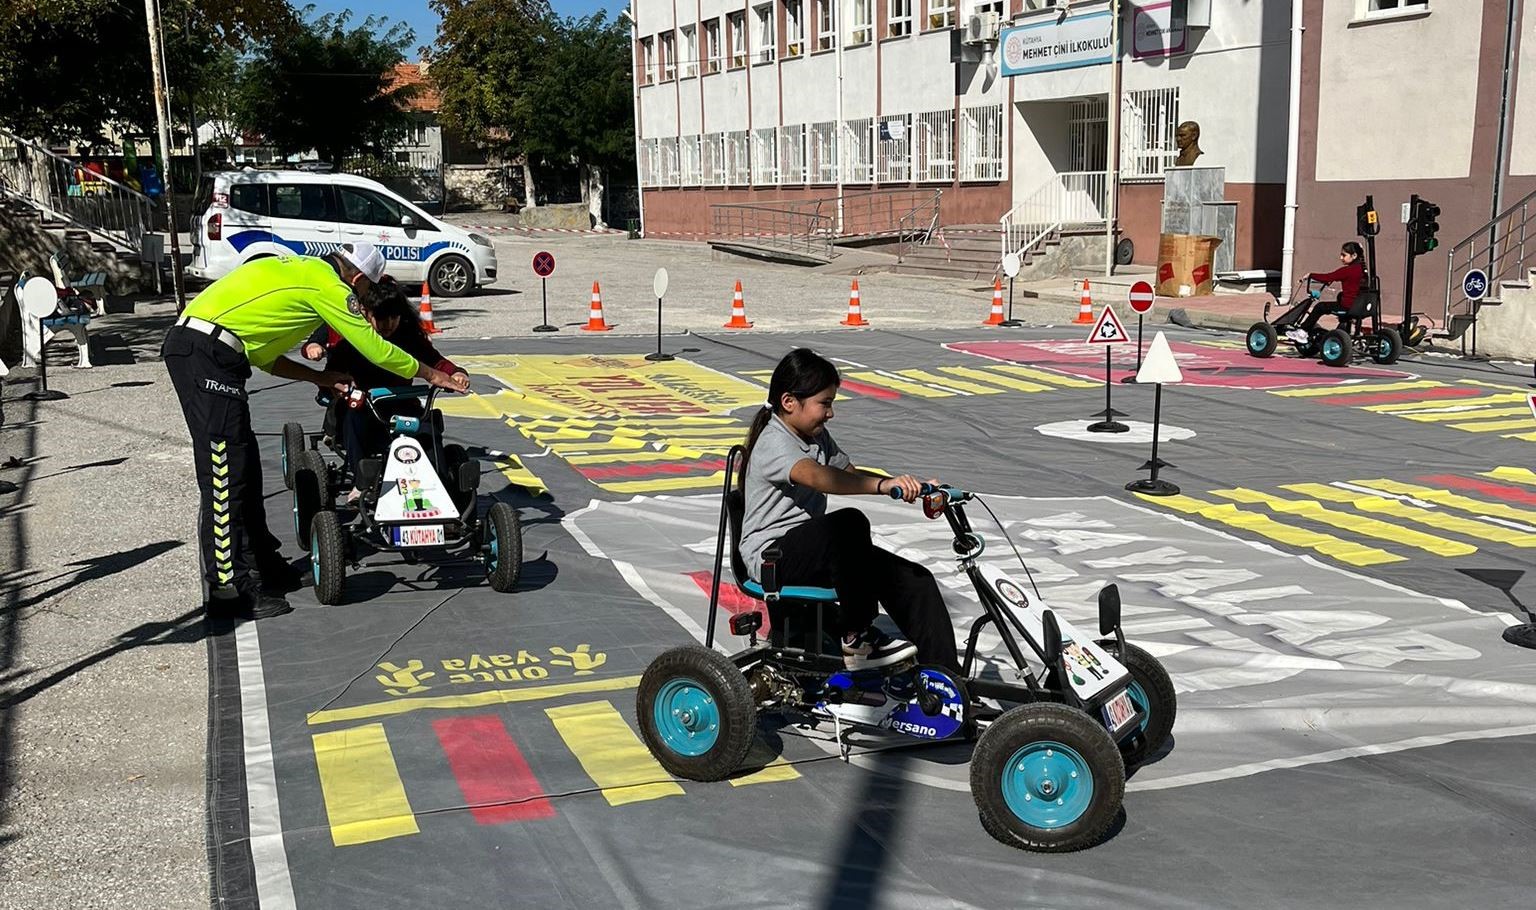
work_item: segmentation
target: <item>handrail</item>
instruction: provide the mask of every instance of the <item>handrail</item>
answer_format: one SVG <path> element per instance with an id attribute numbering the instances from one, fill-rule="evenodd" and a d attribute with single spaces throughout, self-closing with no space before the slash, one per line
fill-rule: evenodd
<path id="1" fill-rule="evenodd" d="M 1065 172 L 1051 178 L 999 219 L 1003 257 L 1013 253 L 1022 257 L 1031 249 L 1068 224 L 1090 226 L 1104 223 L 1107 197 L 1107 174 L 1102 171 L 1086 172 Z"/>
<path id="2" fill-rule="evenodd" d="M 1453 318 L 1475 317 L 1476 308 L 1461 288 L 1456 277 L 1475 266 L 1483 266 L 1490 286 L 1513 275 L 1517 276 L 1525 274 L 1525 246 L 1526 228 L 1536 208 L 1536 191 L 1532 191 L 1480 226 L 1448 250 L 1444 306 L 1444 322 L 1441 329 L 1454 337 Z M 1458 254 L 1464 252 L 1462 266 L 1458 268 Z M 1514 268 L 1508 268 L 1510 256 L 1514 256 Z M 1486 234 L 1487 243 L 1482 243 Z"/>
<path id="3" fill-rule="evenodd" d="M 756 245 L 817 254 L 831 259 L 834 242 L 839 238 L 893 236 L 903 243 L 931 235 L 933 226 L 937 224 L 942 190 L 904 188 L 867 191 L 815 199 L 713 204 L 711 208 L 713 235 L 718 240 L 746 239 Z M 925 232 L 921 226 L 925 220 L 931 224 Z"/>
<path id="4" fill-rule="evenodd" d="M 152 229 L 155 204 L 149 197 L 75 160 L 57 153 L 0 127 L 0 193 L 24 199 L 50 217 L 87 231 L 111 243 L 136 252 L 140 252 L 143 235 Z"/>

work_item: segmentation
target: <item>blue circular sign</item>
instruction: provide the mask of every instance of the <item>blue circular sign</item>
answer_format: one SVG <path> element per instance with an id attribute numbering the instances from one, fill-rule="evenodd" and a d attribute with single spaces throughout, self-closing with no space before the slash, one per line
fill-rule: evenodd
<path id="1" fill-rule="evenodd" d="M 1463 292 L 1467 299 L 1475 301 L 1483 299 L 1488 291 L 1488 276 L 1482 269 L 1471 269 L 1465 275 L 1463 281 Z"/>

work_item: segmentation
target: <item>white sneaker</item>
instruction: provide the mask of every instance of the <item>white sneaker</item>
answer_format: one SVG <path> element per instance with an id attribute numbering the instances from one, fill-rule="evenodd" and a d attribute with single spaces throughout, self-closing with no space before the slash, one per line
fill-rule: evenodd
<path id="1" fill-rule="evenodd" d="M 916 647 L 909 642 L 889 637 L 872 625 L 862 632 L 843 638 L 842 647 L 846 667 L 851 670 L 865 669 L 882 667 L 915 657 Z"/>
<path id="2" fill-rule="evenodd" d="M 1303 344 L 1307 343 L 1310 337 L 1307 331 L 1299 328 L 1286 331 L 1286 338 L 1298 344 Z"/>

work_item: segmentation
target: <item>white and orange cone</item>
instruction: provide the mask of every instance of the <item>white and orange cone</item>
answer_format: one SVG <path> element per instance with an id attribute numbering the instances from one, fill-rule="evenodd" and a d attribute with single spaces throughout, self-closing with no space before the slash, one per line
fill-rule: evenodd
<path id="1" fill-rule="evenodd" d="M 1002 289 L 1000 278 L 995 278 L 991 310 L 989 316 L 981 325 L 990 326 L 1001 325 L 1005 319 L 1003 307 Z"/>
<path id="2" fill-rule="evenodd" d="M 853 278 L 851 286 L 848 313 L 841 325 L 859 327 L 869 325 L 869 322 L 863 319 L 861 311 L 860 293 L 857 279 Z"/>
<path id="3" fill-rule="evenodd" d="M 749 329 L 753 325 L 746 317 L 741 281 L 737 280 L 735 284 L 730 320 L 722 326 L 728 329 Z"/>
<path id="4" fill-rule="evenodd" d="M 1084 278 L 1081 293 L 1079 313 L 1073 324 L 1091 324 L 1095 322 L 1093 311 L 1089 280 Z"/>
<path id="5" fill-rule="evenodd" d="M 422 285 L 419 312 L 420 319 L 424 332 L 429 335 L 441 333 L 443 331 L 435 326 L 428 283 L 424 281 Z"/>
<path id="6" fill-rule="evenodd" d="M 596 332 L 608 331 L 612 328 L 606 324 L 601 299 L 599 283 L 594 281 L 591 298 L 588 324 L 582 327 L 582 330 Z"/>

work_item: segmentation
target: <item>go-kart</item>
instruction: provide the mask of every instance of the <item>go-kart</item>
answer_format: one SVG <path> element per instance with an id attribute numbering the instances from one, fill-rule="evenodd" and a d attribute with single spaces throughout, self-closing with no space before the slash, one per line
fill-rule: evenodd
<path id="1" fill-rule="evenodd" d="M 894 733 L 925 741 L 975 740 L 969 783 L 983 828 L 1002 844 L 1055 853 L 1091 846 L 1104 837 L 1121 808 L 1127 769 L 1155 754 L 1171 734 L 1177 698 L 1167 671 L 1149 653 L 1124 641 L 1118 587 L 1110 584 L 1099 592 L 1099 640 L 1084 634 L 994 565 L 980 563 L 985 541 L 971 528 L 964 508 L 976 495 L 950 486 L 923 485 L 923 506 L 926 517 L 948 519 L 958 564 L 978 591 L 983 612 L 970 629 L 959 677 L 942 668 L 906 662 L 853 672 L 846 668 L 839 645 L 823 630 L 823 608 L 837 603 L 833 589 L 777 585 L 775 546 L 765 551 L 761 584 L 750 579 L 739 550 L 744 495 L 732 487 L 743 449 L 738 445 L 728 453 L 705 643 L 666 650 L 646 668 L 637 691 L 637 722 L 650 752 L 670 773 L 688 780 L 719 781 L 739 771 L 757 734 L 757 712 L 774 712 L 816 727 L 831 720 L 846 759 L 845 729 Z M 729 656 L 714 649 L 726 533 L 730 533 L 731 567 L 741 593 L 764 604 L 772 624 L 767 641 L 759 641 L 763 611 L 741 610 L 729 618 L 731 634 L 748 637 L 748 648 Z M 978 637 L 987 626 L 995 629 L 1009 655 L 1012 679 L 982 676 L 977 658 Z"/>
<path id="2" fill-rule="evenodd" d="M 1326 365 L 1337 367 L 1347 366 L 1353 357 L 1369 358 L 1380 365 L 1395 363 L 1401 355 L 1403 341 L 1397 330 L 1380 322 L 1380 291 L 1373 287 L 1362 287 L 1349 311 L 1338 315 L 1338 326 L 1332 329 L 1314 326 L 1304 341 L 1286 339 L 1303 358 L 1319 356 Z M 1250 327 L 1246 335 L 1246 348 L 1253 357 L 1268 358 L 1275 352 L 1282 334 L 1301 327 L 1302 321 L 1318 302 L 1325 284 L 1305 278 L 1305 293 L 1293 297 L 1298 301 L 1273 321 L 1269 319 L 1273 302 L 1266 300 L 1263 319 Z M 1365 319 L 1370 319 L 1370 330 L 1365 329 Z"/>
<path id="3" fill-rule="evenodd" d="M 434 407 L 438 388 L 411 385 L 402 388 L 348 389 L 343 407 L 365 407 L 389 429 L 391 438 L 385 456 L 360 459 L 355 478 L 334 431 L 310 437 L 297 422 L 283 428 L 282 465 L 292 491 L 295 534 L 301 547 L 309 550 L 317 599 L 324 604 L 340 603 L 347 569 L 371 553 L 397 551 L 412 563 L 425 553 L 468 554 L 483 561 L 491 588 L 504 594 L 514 589 L 520 576 L 522 557 L 521 519 L 512 504 L 496 501 L 482 513 L 477 496 L 482 466 L 461 446 L 442 444 L 442 413 Z M 360 491 L 354 515 L 347 519 L 334 508 L 339 492 L 354 488 Z M 419 416 L 387 412 L 386 405 L 410 404 L 425 396 Z M 322 442 L 337 458 L 328 460 L 317 446 Z M 329 393 L 321 393 L 317 401 L 330 407 Z"/>

